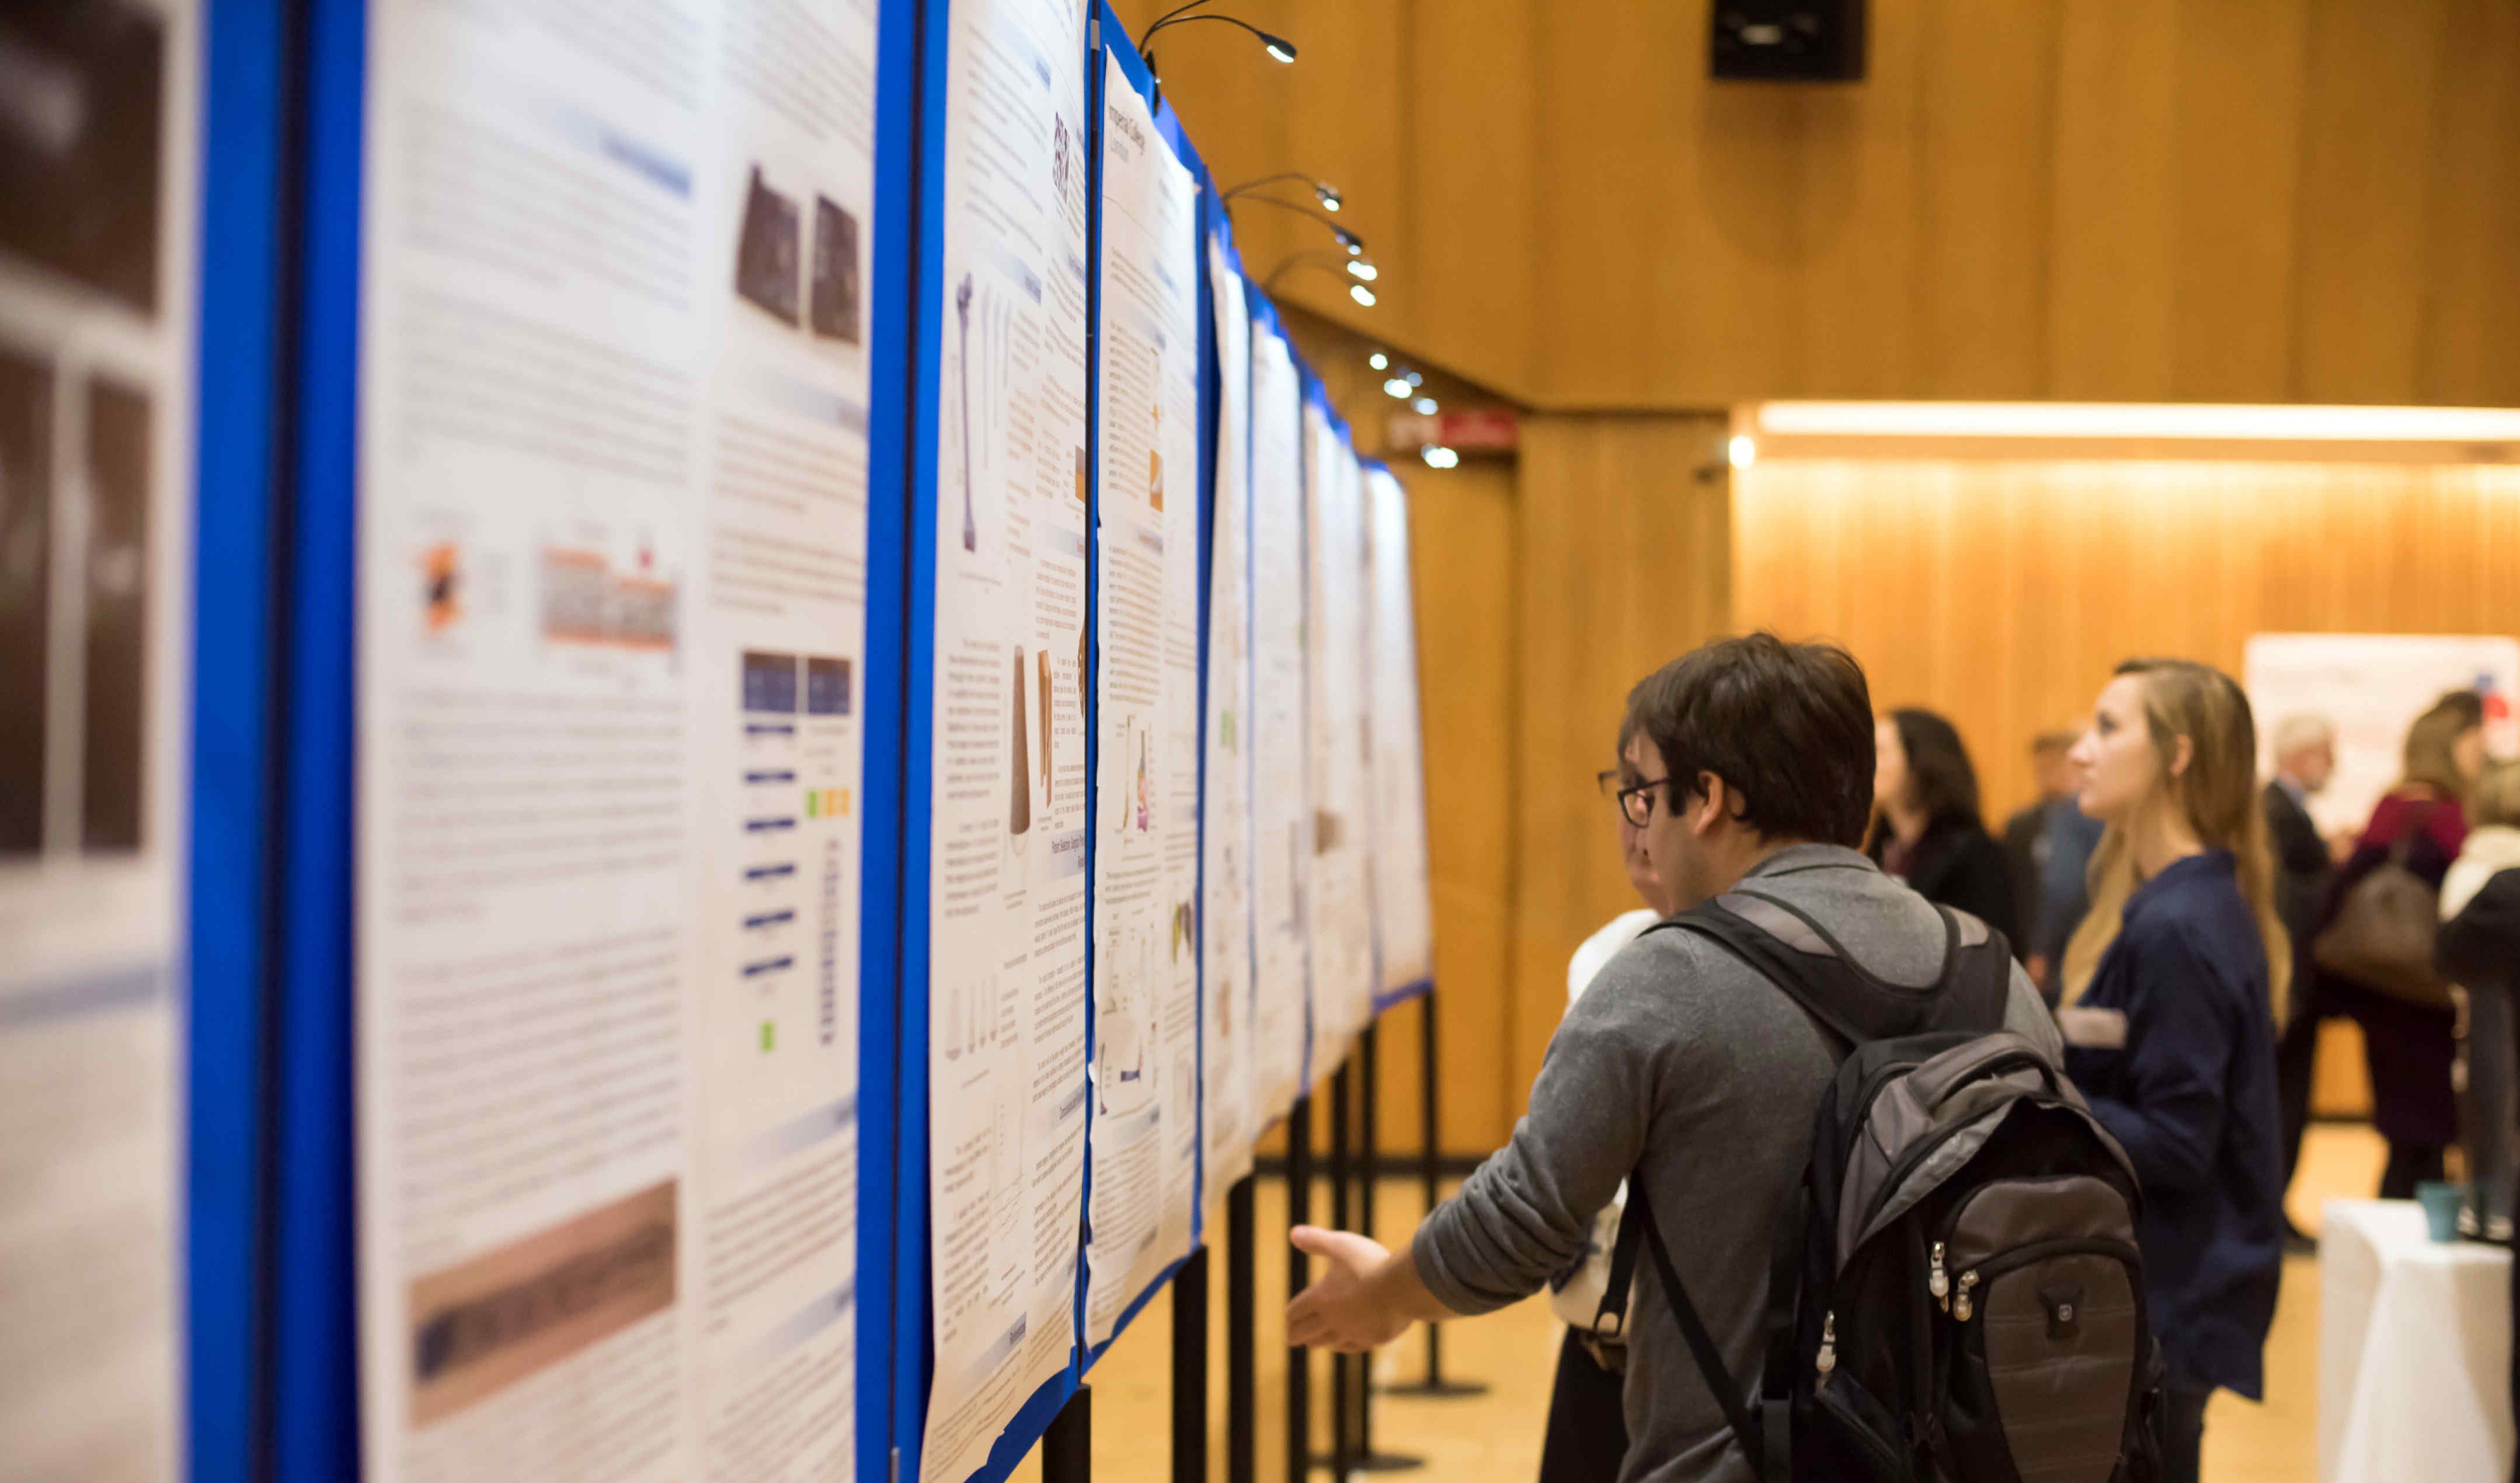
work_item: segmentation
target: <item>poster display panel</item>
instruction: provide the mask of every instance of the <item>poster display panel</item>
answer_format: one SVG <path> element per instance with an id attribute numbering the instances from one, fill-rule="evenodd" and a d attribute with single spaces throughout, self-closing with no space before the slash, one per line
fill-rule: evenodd
<path id="1" fill-rule="evenodd" d="M 1217 411 L 1210 516 L 1201 899 L 1201 1000 L 1202 1177 L 1207 1206 L 1251 1170 L 1256 1124 L 1253 1114 L 1253 902 L 1250 715 L 1252 670 L 1249 626 L 1248 495 L 1251 325 L 1239 261 L 1221 224 L 1206 239 L 1214 332 Z"/>
<path id="2" fill-rule="evenodd" d="M 1371 605 L 1369 726 L 1371 738 L 1373 896 L 1377 1010 L 1429 987 L 1432 971 L 1432 922 L 1423 777 L 1423 763 L 1407 491 L 1388 468 L 1374 462 L 1364 467 Z"/>
<path id="3" fill-rule="evenodd" d="M 1086 1306 L 1087 1342 L 1107 1342 L 1130 1304 L 1189 1250 L 1192 1235 L 1197 1128 L 1198 607 L 1199 196 L 1196 178 L 1168 144 L 1117 47 L 1106 45 L 1102 94 L 1098 411 L 1100 445 L 1095 497 L 1097 780 L 1092 909 L 1094 1007 Z"/>
<path id="4" fill-rule="evenodd" d="M 942 83 L 926 96 L 939 114 L 936 381 L 920 394 L 936 397 L 933 643 L 927 910 L 928 1246 L 933 1355 L 918 1471 L 927 1481 L 969 1477 L 1033 1393 L 1073 1365 L 1087 1102 L 1087 424 L 1088 203 L 1085 7 L 1081 0 L 960 0 L 930 12 L 928 45 L 943 47 Z"/>
<path id="5" fill-rule="evenodd" d="M 357 1167 L 363 1465 L 370 1482 L 485 1477 L 827 1479 L 855 1473 L 859 997 L 877 22 L 872 5 L 652 4 L 633 28 L 548 7 L 520 11 L 380 0 L 369 10 L 359 349 Z"/>
<path id="6" fill-rule="evenodd" d="M 2324 716 L 2336 729 L 2336 767 L 2325 787 L 2307 800 L 2307 808 L 2322 835 L 2360 832 L 2380 798 L 2401 777 L 2405 737 L 2411 722 L 2450 690 L 2475 690 L 2484 700 L 2489 754 L 2505 759 L 2520 755 L 2520 642 L 2506 635 L 2254 634 L 2246 643 L 2243 681 L 2257 724 L 2261 776 L 2272 777 L 2274 734 L 2285 719 L 2298 715 Z"/>
<path id="7" fill-rule="evenodd" d="M 1305 519 L 1307 407 L 1293 351 L 1264 300 L 1253 309 L 1251 372 L 1251 539 L 1253 932 L 1254 936 L 1253 1089 L 1256 1125 L 1283 1115 L 1308 1085 L 1312 1045 L 1308 901 L 1313 885 L 1313 814 L 1309 798 Z"/>
<path id="8" fill-rule="evenodd" d="M 1306 401 L 1304 423 L 1309 472 L 1305 483 L 1309 777 L 1315 851 L 1308 919 L 1314 1017 L 1313 1066 L 1328 1066 L 1371 1018 L 1372 1006 L 1371 867 L 1365 698 L 1366 648 L 1362 475 L 1352 447 L 1316 390 Z"/>
<path id="9" fill-rule="evenodd" d="M 178 1388 L 184 1166 L 183 948 L 189 833 L 197 311 L 203 14 L 186 0 L 83 0 L 0 14 L 6 126 L 0 134 L 0 1472 L 151 1483 L 178 1476 L 184 1408 Z"/>

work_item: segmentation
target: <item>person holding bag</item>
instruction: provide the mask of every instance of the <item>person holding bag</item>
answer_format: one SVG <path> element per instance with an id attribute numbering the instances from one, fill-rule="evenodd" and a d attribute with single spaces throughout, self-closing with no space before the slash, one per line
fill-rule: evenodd
<path id="1" fill-rule="evenodd" d="M 2473 691 L 2445 694 L 2411 725 L 2405 742 L 2402 780 L 2380 799 L 2355 848 L 2334 878 L 2310 937 L 2317 992 L 2359 1022 L 2364 1035 L 2377 1127 L 2390 1148 L 2379 1191 L 2382 1198 L 2411 1198 L 2418 1184 L 2443 1178 L 2446 1149 L 2458 1133 L 2452 1083 L 2456 1023 L 2447 986 L 2432 970 L 2441 883 L 2467 837 L 2465 801 L 2484 764 L 2483 701 Z"/>

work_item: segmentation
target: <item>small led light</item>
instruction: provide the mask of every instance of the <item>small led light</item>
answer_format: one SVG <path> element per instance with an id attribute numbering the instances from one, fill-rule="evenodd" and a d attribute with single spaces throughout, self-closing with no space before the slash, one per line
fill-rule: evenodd
<path id="1" fill-rule="evenodd" d="M 1382 386 L 1385 392 L 1396 399 L 1406 400 L 1412 395 L 1413 388 L 1405 379 L 1396 377 L 1386 380 Z"/>
<path id="2" fill-rule="evenodd" d="M 1372 353 L 1369 357 L 1369 368 L 1378 371 L 1386 370 L 1389 365 L 1388 355 L 1378 351 Z"/>
<path id="3" fill-rule="evenodd" d="M 1441 445 L 1427 445 L 1421 449 L 1421 459 L 1430 468 L 1441 470 L 1453 469 L 1459 465 L 1459 453 L 1449 447 Z"/>
<path id="4" fill-rule="evenodd" d="M 1269 55 L 1282 64 L 1290 65 L 1296 61 L 1297 52 L 1293 45 L 1281 37 L 1262 32 L 1260 36 Z"/>
<path id="5" fill-rule="evenodd" d="M 1413 404 L 1413 410 L 1421 415 L 1434 415 L 1438 410 L 1438 401 L 1430 396 L 1422 396 L 1416 399 Z"/>
<path id="6" fill-rule="evenodd" d="M 1757 450 L 1755 440 L 1747 434 L 1732 436 L 1728 450 L 1730 464 L 1735 469 L 1747 469 L 1756 462 Z"/>
<path id="7" fill-rule="evenodd" d="M 1378 277 L 1378 268 L 1370 262 L 1360 259 L 1353 259 L 1346 264 L 1347 271 L 1355 278 L 1367 282 L 1375 281 Z"/>
<path id="8" fill-rule="evenodd" d="M 1362 306 L 1372 307 L 1376 301 L 1376 296 L 1361 283 L 1350 287 L 1350 297 Z"/>
<path id="9" fill-rule="evenodd" d="M 1421 385 L 1423 379 L 1421 374 L 1413 370 L 1404 373 L 1403 378 L 1413 388 Z"/>

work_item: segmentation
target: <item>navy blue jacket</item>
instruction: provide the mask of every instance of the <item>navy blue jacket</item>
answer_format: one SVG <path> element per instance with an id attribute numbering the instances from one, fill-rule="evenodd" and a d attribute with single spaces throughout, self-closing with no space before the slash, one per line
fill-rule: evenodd
<path id="1" fill-rule="evenodd" d="M 2237 885 L 2233 857 L 2222 850 L 2176 861 L 2131 894 L 2117 938 L 2100 960 L 2079 1008 L 2121 1011 L 2127 1018 L 2123 1049 L 2069 1046 L 2066 1068 L 2102 1123 L 2124 1145 L 2143 1188 L 2143 1210 L 2138 1226 L 2152 1321 L 2175 1382 L 2226 1387 L 2254 1400 L 2262 1394 L 2262 1349 L 2273 1316 L 2280 1277 L 2282 1164 L 2268 965 L 2256 919 Z"/>

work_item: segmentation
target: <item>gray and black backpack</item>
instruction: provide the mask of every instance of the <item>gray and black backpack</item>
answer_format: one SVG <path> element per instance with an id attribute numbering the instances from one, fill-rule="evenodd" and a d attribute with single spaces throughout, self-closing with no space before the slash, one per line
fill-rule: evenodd
<path id="1" fill-rule="evenodd" d="M 1732 1376 L 1674 1268 L 1641 1178 L 1633 1178 L 1595 1335 L 1620 1338 L 1639 1248 L 1646 1250 L 1701 1373 L 1765 1483 L 1822 1479 L 1893 1483 L 2151 1483 L 2157 1474 L 2162 1367 L 2148 1323 L 2136 1221 L 2141 1195 L 2128 1159 L 2053 1062 L 2031 1043 L 2002 1029 L 2012 968 L 2005 939 L 1973 919 L 1941 909 L 1949 941 L 1941 979 L 1923 990 L 1889 984 L 1864 970 L 1817 921 L 1773 898 L 1736 890 L 1655 926 L 1708 936 L 1757 968 L 1849 1049 L 1817 1113 L 1808 1165 L 1776 1228 L 1761 1373 L 1745 1382 Z"/>

